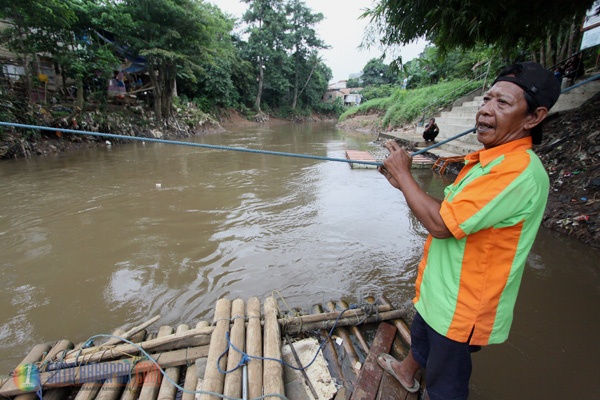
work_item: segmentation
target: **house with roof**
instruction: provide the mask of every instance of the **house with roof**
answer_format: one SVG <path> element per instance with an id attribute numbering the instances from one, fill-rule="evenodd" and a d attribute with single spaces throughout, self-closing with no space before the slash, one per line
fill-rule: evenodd
<path id="1" fill-rule="evenodd" d="M 338 82 L 330 84 L 322 99 L 323 102 L 335 102 L 338 98 L 343 100 L 344 105 L 355 106 L 360 104 L 362 100 L 362 96 L 360 93 L 363 88 L 346 88 L 347 80 L 343 80 Z"/>

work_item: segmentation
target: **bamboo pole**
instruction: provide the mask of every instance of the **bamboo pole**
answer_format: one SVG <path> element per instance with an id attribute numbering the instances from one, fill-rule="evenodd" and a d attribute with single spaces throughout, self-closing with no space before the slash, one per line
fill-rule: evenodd
<path id="1" fill-rule="evenodd" d="M 131 338 L 139 332 L 144 331 L 148 327 L 159 320 L 162 316 L 158 315 L 139 325 L 120 335 L 113 335 L 115 336 L 119 336 L 122 338 L 127 339 L 133 341 L 135 341 Z M 108 346 L 120 343 L 123 340 L 116 338 L 112 338 L 102 345 L 104 346 Z"/>
<path id="2" fill-rule="evenodd" d="M 126 386 L 121 397 L 121 400 L 135 400 L 138 398 L 143 382 L 144 377 L 142 373 L 132 373 L 131 377 Z M 145 329 L 135 334 L 130 338 L 132 342 L 140 342 L 144 340 L 146 333 Z"/>
<path id="3" fill-rule="evenodd" d="M 304 324 L 309 323 L 314 323 L 337 319 L 342 312 L 343 311 L 331 311 L 333 312 L 328 312 L 317 314 L 304 315 L 304 316 L 280 319 L 280 323 L 283 325 L 286 324 L 290 324 L 294 325 L 300 322 Z M 361 308 L 356 308 L 344 312 L 343 315 L 347 318 L 351 316 L 355 318 L 357 322 L 364 318 L 365 314 Z M 377 307 L 378 313 L 390 311 L 394 309 L 388 305 L 382 305 Z"/>
<path id="4" fill-rule="evenodd" d="M 357 326 L 350 326 L 350 330 L 352 334 L 356 337 L 359 342 L 360 345 L 365 354 L 369 354 L 369 346 L 362 333 Z M 344 300 L 340 300 L 336 305 L 337 309 L 341 311 L 345 309 L 348 309 L 348 305 Z"/>
<path id="5" fill-rule="evenodd" d="M 170 349 L 174 350 L 188 346 L 200 346 L 207 338 L 185 341 L 185 339 L 210 335 L 214 332 L 215 328 L 210 326 L 198 328 L 181 333 L 154 339 L 150 339 L 136 344 L 148 351 L 154 351 Z M 341 312 L 316 314 L 279 320 L 283 327 L 285 332 L 291 334 L 320 329 L 329 329 Z M 72 357 L 68 357 L 57 367 L 72 366 L 105 360 L 109 360 L 121 357 L 125 354 L 139 354 L 139 349 L 135 346 L 128 344 L 122 344 L 106 349 L 101 346 L 89 354 L 78 357 L 72 353 Z M 337 326 L 346 326 L 356 324 L 365 315 L 361 309 L 344 312 L 345 317 L 338 321 Z M 395 310 L 390 315 L 385 312 L 391 307 L 380 306 L 379 310 L 383 320 L 403 317 L 406 312 Z M 371 317 L 364 322 L 378 322 L 377 318 Z"/>
<path id="6" fill-rule="evenodd" d="M 197 381 L 195 389 L 197 393 L 193 397 L 187 400 L 193 400 L 198 399 L 200 395 L 199 391 L 203 389 L 204 376 L 206 369 L 207 362 L 207 358 L 198 358 L 194 364 L 196 372 L 196 379 Z M 206 327 L 210 324 L 206 321 L 201 321 L 197 323 L 196 328 Z"/>
<path id="7" fill-rule="evenodd" d="M 247 309 L 248 323 L 246 345 L 247 349 L 246 351 L 249 356 L 258 357 L 262 357 L 262 338 L 261 315 L 261 305 L 258 297 L 251 297 L 247 302 Z M 247 367 L 248 387 L 248 398 L 254 399 L 262 395 L 263 371 L 263 363 L 261 358 L 252 358 Z"/>
<path id="8" fill-rule="evenodd" d="M 102 381 L 96 381 L 92 382 L 88 382 L 83 384 L 80 388 L 76 395 L 75 400 L 91 400 L 95 399 L 103 385 Z M 117 328 L 112 334 L 116 336 L 119 336 L 125 333 L 124 329 Z M 76 346 L 76 348 L 81 348 L 80 346 Z"/>
<path id="9" fill-rule="evenodd" d="M 352 367 L 356 368 L 360 361 L 357 353 L 350 336 L 346 328 L 338 326 L 334 331 L 334 335 L 335 334 L 342 339 L 342 345 L 347 355 L 349 360 Z M 327 303 L 327 308 L 330 312 L 335 310 L 335 306 L 332 301 Z"/>
<path id="10" fill-rule="evenodd" d="M 337 320 L 333 319 L 316 322 L 303 323 L 302 317 L 297 317 L 286 321 L 286 325 L 284 327 L 284 332 L 292 334 L 321 329 L 329 329 L 335 325 L 337 327 L 343 327 L 357 324 L 358 323 L 369 323 L 385 321 L 392 319 L 401 318 L 405 316 L 406 312 L 402 310 L 391 310 L 393 311 L 381 312 L 377 315 L 373 315 L 365 319 L 364 318 L 357 318 L 356 315 L 349 318 L 344 317 Z"/>
<path id="11" fill-rule="evenodd" d="M 404 316 L 397 319 L 393 319 L 392 322 L 397 329 L 399 334 L 403 340 L 408 346 L 410 349 L 411 341 L 410 328 L 403 318 L 407 318 Z M 381 296 L 381 301 L 382 303 L 391 307 L 391 303 L 385 296 Z"/>
<path id="12" fill-rule="evenodd" d="M 62 353 L 66 353 L 66 352 L 74 347 L 73 343 L 67 340 L 60 340 L 52 348 L 44 359 L 44 362 L 55 359 Z M 59 400 L 64 399 L 68 391 L 66 388 L 57 388 L 55 389 L 51 389 L 43 392 L 43 396 L 44 400 Z"/>
<path id="13" fill-rule="evenodd" d="M 160 388 L 161 387 L 162 375 L 161 371 L 157 368 L 153 368 L 145 375 L 142 387 L 140 391 L 139 400 L 152 400 L 156 399 Z M 173 328 L 169 326 L 161 326 L 158 331 L 157 338 L 164 337 L 173 333 Z"/>
<path id="14" fill-rule="evenodd" d="M 203 335 L 209 335 L 214 331 L 214 327 L 203 327 L 177 334 L 177 333 L 158 338 L 150 336 L 143 342 L 137 343 L 137 346 L 126 344 L 118 345 L 106 349 L 101 346 L 94 353 L 78 357 L 74 356 L 66 359 L 57 367 L 68 367 L 93 362 L 111 360 L 125 355 L 136 354 L 140 352 L 138 346 L 147 351 L 156 351 L 157 348 L 175 350 L 181 348 L 183 341 L 181 340 Z"/>
<path id="15" fill-rule="evenodd" d="M 67 368 L 61 370 L 44 372 L 40 373 L 40 381 L 45 388 L 54 388 L 77 385 L 80 385 L 86 382 L 103 380 L 111 376 L 128 376 L 133 373 L 138 373 L 142 374 L 156 369 L 155 363 L 149 360 L 136 363 L 134 358 L 105 362 L 89 365 L 85 365 Z M 198 346 L 200 347 L 189 348 L 160 353 L 153 353 L 149 355 L 155 360 L 159 360 L 161 367 L 166 368 L 174 366 L 183 365 L 198 359 L 204 360 L 208 355 L 208 346 Z M 17 386 L 11 377 L 0 378 L 0 398 L 18 395 L 24 393 Z M 65 379 L 57 379 L 63 377 Z"/>
<path id="16" fill-rule="evenodd" d="M 96 346 L 84 349 L 75 349 L 67 353 L 64 358 L 67 361 L 76 356 L 83 356 L 96 352 L 98 347 L 106 348 L 117 344 L 123 341 L 118 338 L 110 338 L 109 340 L 99 346 Z M 145 330 L 149 326 L 160 319 L 160 315 L 154 317 L 140 325 L 133 328 L 128 331 L 124 331 L 121 327 L 116 330 L 121 333 L 117 335 L 113 332 L 113 336 L 119 336 L 121 338 L 127 339 L 133 342 L 137 341 L 132 339 L 134 339 L 136 334 Z M 142 335 L 145 336 L 145 333 Z"/>
<path id="17" fill-rule="evenodd" d="M 321 336 L 326 340 L 325 346 L 323 348 L 323 354 L 332 370 L 332 375 L 337 379 L 341 381 L 346 382 L 347 380 L 339 360 L 337 351 L 329 334 L 327 330 L 322 329 L 320 332 Z M 313 314 L 321 313 L 323 311 L 319 305 L 315 305 L 312 309 Z M 356 379 L 356 376 L 353 377 Z"/>
<path id="18" fill-rule="evenodd" d="M 38 344 L 32 348 L 32 349 L 21 362 L 19 365 L 32 364 L 37 362 L 41 360 L 53 347 L 49 344 Z M 16 397 L 16 399 L 23 400 L 32 400 L 37 397 L 35 393 L 29 393 L 27 394 L 23 394 Z"/>
<path id="19" fill-rule="evenodd" d="M 198 369 L 197 364 L 198 360 L 195 360 L 192 364 L 188 364 L 186 371 L 184 386 L 185 390 L 190 391 L 188 392 L 183 391 L 182 400 L 195 400 L 196 395 L 192 393 L 188 393 L 201 389 L 201 384 L 198 388 L 199 383 L 198 374 Z M 201 321 L 196 324 L 196 329 L 206 327 L 209 325 L 208 321 Z"/>
<path id="20" fill-rule="evenodd" d="M 265 395 L 275 394 L 284 395 L 283 371 L 283 367 L 281 363 L 277 361 L 269 360 L 269 358 L 278 360 L 282 360 L 281 347 L 281 338 L 280 327 L 277 318 L 278 309 L 276 301 L 274 297 L 270 297 L 265 300 L 265 304 L 264 348 L 264 354 L 265 358 L 264 362 L 263 381 Z M 275 399 L 278 397 L 272 396 L 267 396 L 266 399 Z"/>
<path id="21" fill-rule="evenodd" d="M 231 302 L 224 298 L 217 301 L 215 316 L 216 327 L 211 336 L 209 352 L 202 390 L 221 394 L 223 392 L 224 376 L 217 367 L 218 357 L 226 351 L 227 345 L 226 335 L 229 331 L 229 321 L 231 306 Z M 202 394 L 199 400 L 219 400 L 216 396 L 206 394 Z M 226 367 L 227 361 L 227 357 L 223 356 L 219 363 L 219 368 L 223 371 Z"/>
<path id="22" fill-rule="evenodd" d="M 169 377 L 173 382 L 178 383 L 180 375 L 181 369 L 178 365 L 173 367 L 170 367 L 165 370 L 165 376 L 160 386 L 160 389 L 158 393 L 158 400 L 171 400 L 175 399 L 177 389 L 170 380 L 165 377 Z M 189 326 L 185 324 L 180 324 L 175 332 L 180 333 L 189 330 Z"/>
<path id="23" fill-rule="evenodd" d="M 223 395 L 234 398 L 242 398 L 242 367 L 237 368 L 242 358 L 242 354 L 230 347 L 227 358 L 227 371 L 233 371 L 225 375 Z M 233 321 L 233 326 L 231 330 L 230 340 L 234 347 L 245 352 L 245 306 L 244 301 L 240 299 L 235 299 L 232 304 L 232 308 L 231 317 Z"/>

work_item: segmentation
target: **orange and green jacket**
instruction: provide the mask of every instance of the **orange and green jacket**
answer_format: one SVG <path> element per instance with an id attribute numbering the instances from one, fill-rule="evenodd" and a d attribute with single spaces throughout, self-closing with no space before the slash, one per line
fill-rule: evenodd
<path id="1" fill-rule="evenodd" d="M 501 343 L 507 339 L 513 317 L 513 312 L 527 256 L 532 246 L 543 216 L 549 189 L 548 176 L 540 160 L 533 152 L 531 138 L 527 137 L 503 145 L 469 154 L 465 158 L 465 165 L 453 184 L 446 188 L 440 213 L 453 238 L 437 239 L 429 236 L 425 245 L 424 256 L 419 265 L 416 286 L 415 307 L 429 325 L 437 332 L 453 340 L 478 345 Z"/>

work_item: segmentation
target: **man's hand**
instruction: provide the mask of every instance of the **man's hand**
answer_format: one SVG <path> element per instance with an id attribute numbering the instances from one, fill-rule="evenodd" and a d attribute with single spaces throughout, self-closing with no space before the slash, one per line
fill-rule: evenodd
<path id="1" fill-rule="evenodd" d="M 400 183 L 400 177 L 406 174 L 410 175 L 411 173 L 412 158 L 408 152 L 403 148 L 402 148 L 393 140 L 386 141 L 385 146 L 391 154 L 383 161 L 383 167 L 378 168 L 379 172 L 384 175 L 391 185 L 400 190 L 402 190 Z"/>
<path id="2" fill-rule="evenodd" d="M 409 207 L 418 220 L 422 223 L 432 236 L 438 238 L 447 238 L 452 236 L 444 222 L 440 214 L 440 210 L 442 201 L 428 195 L 416 182 L 411 173 L 412 156 L 405 149 L 400 147 L 394 140 L 389 140 L 385 143 L 385 147 L 390 151 L 390 155 L 383 161 L 383 166 L 379 168 L 379 172 L 383 174 L 392 186 L 402 191 Z"/>

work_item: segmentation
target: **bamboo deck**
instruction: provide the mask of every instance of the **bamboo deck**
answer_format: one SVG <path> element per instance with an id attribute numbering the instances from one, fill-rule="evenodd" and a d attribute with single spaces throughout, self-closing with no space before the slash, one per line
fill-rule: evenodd
<path id="1" fill-rule="evenodd" d="M 388 152 L 383 150 L 379 151 L 370 151 L 372 152 L 353 150 L 346 150 L 346 159 L 353 161 L 382 162 Z M 418 169 L 429 168 L 435 163 L 428 158 L 422 155 L 415 155 L 413 158 L 411 167 L 414 169 Z M 377 166 L 370 164 L 363 164 L 350 162 L 351 169 L 375 169 Z"/>
<path id="2" fill-rule="evenodd" d="M 19 366 L 33 364 L 38 368 L 43 399 L 150 399 L 217 400 L 220 394 L 229 398 L 254 399 L 266 395 L 265 399 L 287 398 L 293 400 L 326 399 L 417 399 L 419 395 L 407 393 L 398 382 L 377 365 L 376 356 L 386 351 L 401 359 L 409 350 L 410 338 L 405 311 L 394 309 L 385 297 L 350 310 L 344 301 L 330 302 L 325 305 L 315 305 L 308 314 L 298 310 L 283 312 L 274 296 L 266 298 L 263 304 L 255 297 L 246 301 L 222 299 L 217 301 L 212 322 L 200 321 L 192 328 L 184 323 L 176 327 L 162 326 L 156 331 L 150 331 L 148 327 L 157 325 L 160 315 L 128 331 L 118 329 L 113 334 L 134 344 L 111 338 L 95 345 L 74 344 L 67 340 L 34 346 Z M 0 381 L 0 398 L 37 399 L 36 388 L 13 376 Z M 288 364 L 305 366 L 314 358 L 315 362 L 303 372 L 296 371 L 275 360 L 284 359 Z M 154 362 L 142 356 L 139 346 L 151 355 L 170 379 L 164 378 Z M 242 349 L 251 359 L 243 367 L 238 367 L 243 355 L 236 349 Z M 176 388 L 169 380 L 176 382 L 188 392 Z M 188 393 L 194 391 L 209 392 L 213 394 Z M 327 335 L 334 326 L 333 336 Z"/>

